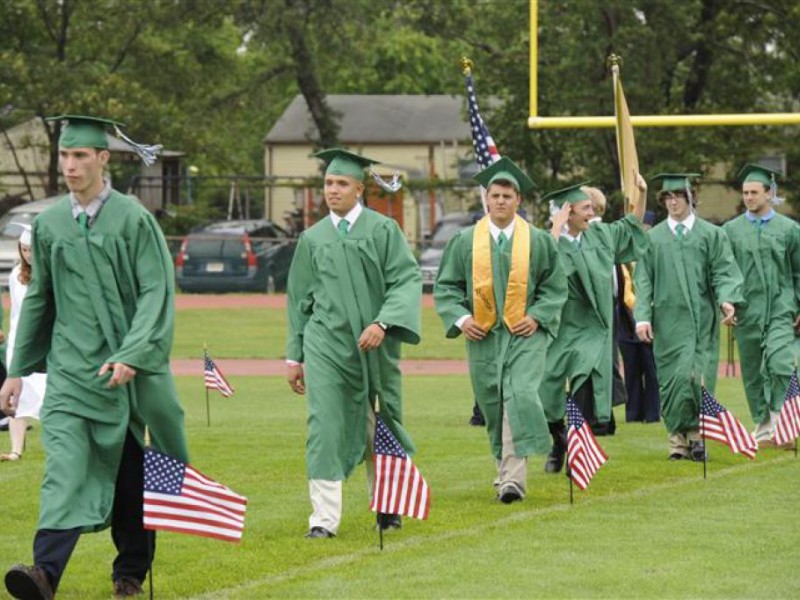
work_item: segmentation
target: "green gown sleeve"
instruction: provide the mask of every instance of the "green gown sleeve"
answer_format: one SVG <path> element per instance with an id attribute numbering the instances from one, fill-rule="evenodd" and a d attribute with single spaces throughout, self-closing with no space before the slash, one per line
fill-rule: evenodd
<path id="1" fill-rule="evenodd" d="M 534 286 L 533 300 L 526 313 L 538 322 L 541 328 L 554 339 L 557 335 L 563 306 L 567 298 L 567 280 L 555 242 L 549 233 L 531 228 L 531 243 L 533 250 L 531 261 Z"/>
<path id="2" fill-rule="evenodd" d="M 312 259 L 310 245 L 306 239 L 305 234 L 301 234 L 298 240 L 297 247 L 291 264 L 287 282 L 287 311 L 288 329 L 286 351 L 286 358 L 300 363 L 304 362 L 303 347 L 303 339 L 305 328 L 313 312 L 313 288 L 315 279 L 312 267 Z"/>
<path id="3" fill-rule="evenodd" d="M 26 376 L 34 372 L 46 372 L 46 359 L 50 349 L 55 313 L 55 305 L 52 287 L 50 259 L 50 246 L 45 233 L 34 219 L 33 232 L 32 275 L 20 315 L 12 364 L 8 366 L 10 378 Z"/>
<path id="4" fill-rule="evenodd" d="M 634 318 L 637 323 L 642 322 L 652 323 L 653 278 L 652 265 L 652 245 L 645 252 L 637 263 L 634 270 L 634 281 L 635 297 Z"/>
<path id="5" fill-rule="evenodd" d="M 609 228 L 612 238 L 616 264 L 633 262 L 639 259 L 644 253 L 649 246 L 650 241 L 648 235 L 642 228 L 640 220 L 634 214 L 630 214 L 610 224 Z"/>
<path id="6" fill-rule="evenodd" d="M 715 228 L 709 251 L 709 261 L 711 272 L 711 284 L 714 291 L 714 297 L 718 306 L 726 302 L 740 305 L 744 304 L 743 287 L 743 278 L 736 262 L 727 236 L 721 228 Z"/>
<path id="7" fill-rule="evenodd" d="M 470 302 L 467 296 L 467 277 L 466 268 L 463 258 L 462 239 L 465 234 L 461 232 L 453 237 L 446 245 L 442 258 L 434 287 L 434 297 L 436 309 L 444 325 L 447 338 L 456 338 L 461 334 L 461 330 L 456 326 L 456 322 L 462 317 L 471 315 Z M 468 234 L 472 234 L 471 227 Z"/>
<path id="8" fill-rule="evenodd" d="M 394 220 L 388 220 L 383 226 L 387 231 L 382 240 L 385 244 L 383 269 L 385 292 L 384 301 L 374 321 L 382 323 L 388 327 L 387 334 L 409 344 L 416 344 L 420 343 L 421 325 L 421 310 L 422 282 L 420 269 L 400 228 Z"/>
<path id="9" fill-rule="evenodd" d="M 795 302 L 794 311 L 796 317 L 800 312 L 800 226 L 793 224 L 790 234 L 787 241 L 787 260 L 792 272 L 792 276 Z"/>
<path id="10" fill-rule="evenodd" d="M 135 311 L 128 330 L 119 348 L 106 362 L 112 363 L 119 362 L 130 366 L 144 374 L 162 373 L 168 370 L 174 327 L 174 277 L 171 257 L 165 240 L 155 219 L 144 211 L 135 224 L 136 229 L 131 238 L 131 261 L 133 265 L 137 291 Z"/>

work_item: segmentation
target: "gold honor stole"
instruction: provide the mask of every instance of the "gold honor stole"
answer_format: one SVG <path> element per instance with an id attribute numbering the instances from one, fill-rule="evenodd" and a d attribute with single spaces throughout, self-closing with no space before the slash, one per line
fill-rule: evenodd
<path id="1" fill-rule="evenodd" d="M 493 283 L 493 275 L 491 255 L 491 234 L 489 228 L 490 217 L 487 215 L 476 224 L 473 235 L 472 264 L 473 290 L 473 309 L 476 322 L 484 331 L 489 331 L 496 322 L 497 314 Z M 515 214 L 514 229 L 512 236 L 511 265 L 508 279 L 503 313 L 503 320 L 509 329 L 520 322 L 525 317 L 530 259 L 530 230 L 526 221 Z"/>

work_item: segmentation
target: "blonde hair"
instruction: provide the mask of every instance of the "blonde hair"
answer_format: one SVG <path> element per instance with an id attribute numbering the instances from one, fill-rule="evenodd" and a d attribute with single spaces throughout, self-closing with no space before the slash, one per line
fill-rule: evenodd
<path id="1" fill-rule="evenodd" d="M 589 196 L 592 203 L 593 210 L 596 216 L 603 216 L 607 207 L 607 198 L 599 188 L 587 186 L 582 186 L 580 189 Z"/>

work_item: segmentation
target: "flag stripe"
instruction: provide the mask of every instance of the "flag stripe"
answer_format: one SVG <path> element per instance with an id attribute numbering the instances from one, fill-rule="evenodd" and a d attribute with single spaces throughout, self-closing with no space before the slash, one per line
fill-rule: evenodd
<path id="1" fill-rule="evenodd" d="M 220 509 L 207 503 L 180 496 L 175 496 L 168 494 L 162 494 L 145 491 L 145 497 L 148 501 L 148 506 L 157 507 L 180 507 L 188 511 L 194 511 L 200 513 L 207 513 L 216 515 L 220 518 L 237 520 L 240 522 L 244 522 L 244 511 L 232 511 Z"/>
<path id="2" fill-rule="evenodd" d="M 150 519 L 145 521 L 144 529 L 153 530 L 163 530 L 181 533 L 185 533 L 227 541 L 240 542 L 242 535 L 241 529 L 229 529 L 216 527 L 212 527 L 189 523 L 181 523 L 171 519 Z"/>

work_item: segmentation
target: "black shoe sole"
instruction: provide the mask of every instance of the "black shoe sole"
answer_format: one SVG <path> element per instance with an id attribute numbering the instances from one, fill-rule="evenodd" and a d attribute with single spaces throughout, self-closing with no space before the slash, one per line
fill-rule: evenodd
<path id="1" fill-rule="evenodd" d="M 6 573 L 5 578 L 5 585 L 10 595 L 15 598 L 22 600 L 47 600 L 53 596 L 44 594 L 36 582 L 28 575 L 22 571 L 13 570 Z"/>

